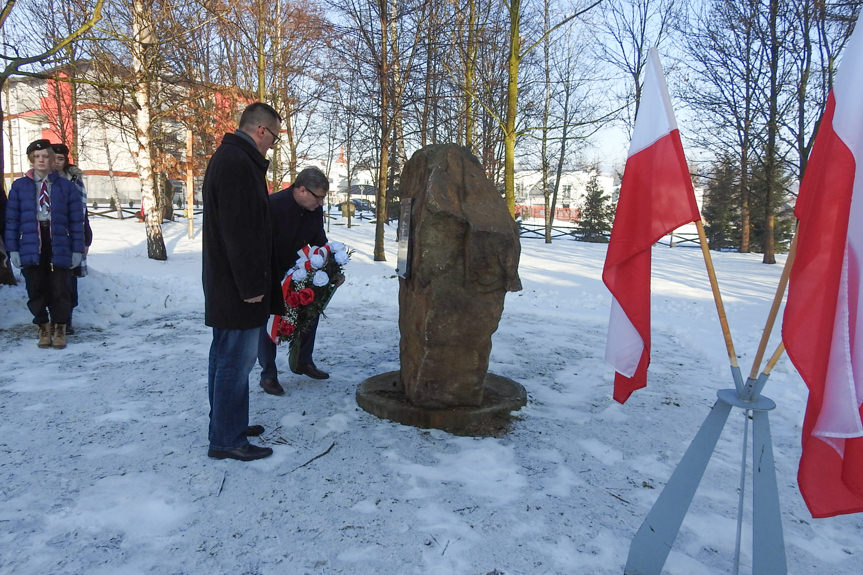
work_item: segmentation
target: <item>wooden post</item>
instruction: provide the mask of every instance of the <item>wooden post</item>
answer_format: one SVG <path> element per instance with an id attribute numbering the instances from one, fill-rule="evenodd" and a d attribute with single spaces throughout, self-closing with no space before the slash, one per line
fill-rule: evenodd
<path id="1" fill-rule="evenodd" d="M 188 238 L 191 239 L 194 234 L 194 196 L 193 141 L 193 132 L 191 127 L 187 127 L 186 150 L 186 212 L 188 224 Z"/>
<path id="2" fill-rule="evenodd" d="M 724 338 L 731 367 L 738 368 L 737 359 L 727 319 L 718 284 L 703 225 L 701 221 L 696 221 L 696 225 L 707 271 Z"/>
<path id="3" fill-rule="evenodd" d="M 768 316 L 761 340 L 754 359 L 752 368 L 749 376 L 752 380 L 756 379 L 761 362 L 768 343 L 769 338 L 786 290 L 791 268 L 795 259 L 797 243 L 797 233 L 795 233 L 787 258 L 774 298 L 772 306 Z"/>

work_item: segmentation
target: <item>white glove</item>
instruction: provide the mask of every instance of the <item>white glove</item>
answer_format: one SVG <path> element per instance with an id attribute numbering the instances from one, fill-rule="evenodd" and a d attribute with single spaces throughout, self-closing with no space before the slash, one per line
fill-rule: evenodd
<path id="1" fill-rule="evenodd" d="M 9 254 L 10 260 L 15 267 L 20 268 L 21 268 L 21 261 L 19 252 L 15 251 L 11 251 L 13 252 L 9 252 Z"/>
<path id="2" fill-rule="evenodd" d="M 77 252 L 73 252 L 72 255 L 72 268 L 76 268 L 77 267 L 81 264 L 83 256 L 82 253 Z"/>

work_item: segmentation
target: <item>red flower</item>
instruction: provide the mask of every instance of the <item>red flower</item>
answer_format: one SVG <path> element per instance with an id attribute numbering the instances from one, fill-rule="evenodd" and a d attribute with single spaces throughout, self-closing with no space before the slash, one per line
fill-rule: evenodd
<path id="1" fill-rule="evenodd" d="M 300 307 L 301 303 L 301 298 L 298 292 L 291 291 L 287 293 L 286 301 L 287 305 L 292 308 L 296 308 Z"/>
<path id="2" fill-rule="evenodd" d="M 287 321 L 281 320 L 279 327 L 279 335 L 287 337 L 291 336 L 295 330 L 295 326 Z"/>
<path id="3" fill-rule="evenodd" d="M 315 295 L 314 291 L 310 288 L 304 288 L 298 292 L 299 296 L 299 300 L 301 305 L 305 306 L 311 303 L 315 300 Z"/>

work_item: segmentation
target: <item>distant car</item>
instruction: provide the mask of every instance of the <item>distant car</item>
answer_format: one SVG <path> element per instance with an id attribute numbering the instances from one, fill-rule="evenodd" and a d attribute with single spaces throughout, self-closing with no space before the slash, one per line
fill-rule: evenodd
<path id="1" fill-rule="evenodd" d="M 363 199 L 353 199 L 352 197 L 351 201 L 354 205 L 355 210 L 359 212 L 362 211 L 369 211 L 374 213 L 374 208 L 371 203 L 367 200 Z"/>

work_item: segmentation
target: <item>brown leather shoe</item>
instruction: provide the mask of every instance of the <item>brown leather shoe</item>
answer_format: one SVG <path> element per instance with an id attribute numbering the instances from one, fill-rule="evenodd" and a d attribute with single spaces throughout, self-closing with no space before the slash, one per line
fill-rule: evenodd
<path id="1" fill-rule="evenodd" d="M 54 330 L 52 339 L 51 346 L 56 349 L 62 349 L 66 347 L 66 324 L 54 324 Z"/>
<path id="2" fill-rule="evenodd" d="M 260 436 L 264 433 L 265 429 L 262 425 L 248 425 L 245 431 L 245 435 L 248 437 Z"/>
<path id="3" fill-rule="evenodd" d="M 279 396 L 284 395 L 285 391 L 283 387 L 279 383 L 276 379 L 270 378 L 264 378 L 260 380 L 260 385 L 266 393 Z"/>
<path id="4" fill-rule="evenodd" d="M 39 324 L 39 338 L 37 344 L 39 348 L 47 348 L 51 347 L 51 335 L 52 329 L 50 323 Z"/>
<path id="5" fill-rule="evenodd" d="M 314 379 L 324 380 L 329 378 L 329 374 L 317 368 L 314 363 L 299 364 L 295 373 L 299 374 L 303 374 L 308 376 Z"/>

